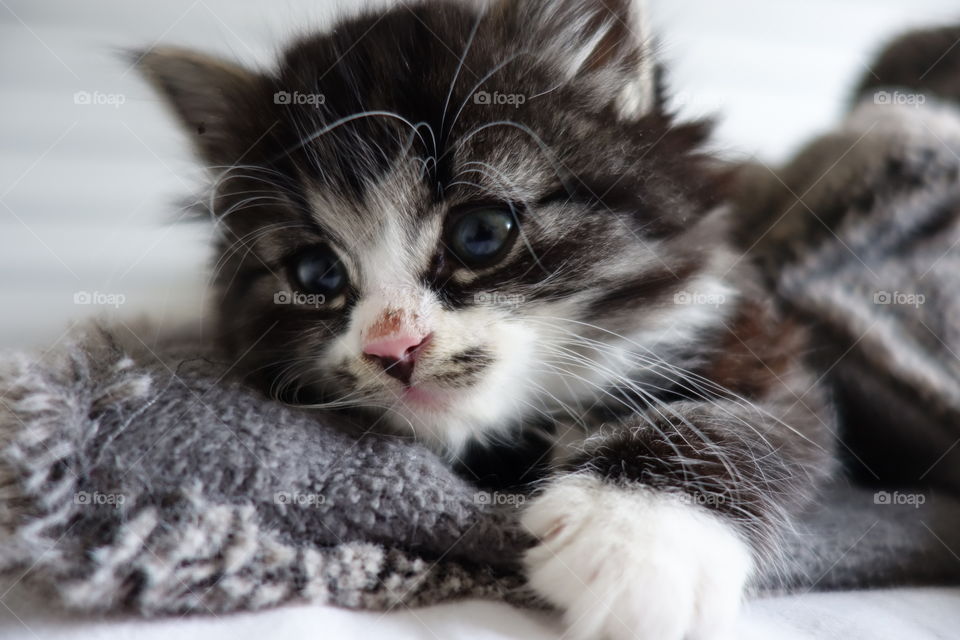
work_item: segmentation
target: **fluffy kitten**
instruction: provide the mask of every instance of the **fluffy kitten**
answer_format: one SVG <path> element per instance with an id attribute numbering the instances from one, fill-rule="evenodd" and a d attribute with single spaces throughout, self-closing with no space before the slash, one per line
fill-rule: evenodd
<path id="1" fill-rule="evenodd" d="M 721 174 L 702 148 L 709 126 L 677 123 L 660 101 L 643 16 L 636 0 L 518 0 L 467 4 L 430 1 L 361 16 L 294 43 L 273 70 L 254 71 L 189 51 L 154 48 L 141 56 L 140 67 L 177 113 L 215 179 L 211 201 L 220 236 L 215 277 L 221 333 L 252 376 L 280 395 L 325 407 L 367 410 L 372 427 L 414 435 L 455 459 L 473 442 L 508 441 L 534 426 L 551 434 L 550 474 L 522 518 L 539 543 L 525 557 L 530 584 L 542 597 L 563 610 L 573 638 L 714 638 L 728 634 L 755 564 L 774 561 L 777 533 L 810 495 L 831 461 L 831 421 L 821 392 L 801 364 L 798 329 L 782 322 L 726 241 Z"/>

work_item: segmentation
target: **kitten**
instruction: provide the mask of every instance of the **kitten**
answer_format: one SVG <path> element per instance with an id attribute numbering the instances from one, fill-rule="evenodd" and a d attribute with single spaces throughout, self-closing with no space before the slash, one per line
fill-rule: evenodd
<path id="1" fill-rule="evenodd" d="M 531 426 L 550 432 L 549 475 L 522 520 L 538 541 L 524 559 L 531 588 L 563 612 L 573 638 L 713 638 L 728 635 L 756 564 L 776 561 L 777 537 L 832 465 L 832 424 L 824 395 L 802 364 L 803 339 L 797 328 L 778 318 L 750 269 L 727 247 L 722 170 L 702 149 L 710 130 L 706 123 L 678 123 L 663 104 L 641 6 L 637 0 L 522 0 L 465 4 L 430 0 L 344 21 L 330 31 L 296 41 L 273 71 L 253 71 L 190 51 L 156 48 L 141 55 L 139 66 L 177 114 L 214 178 L 211 202 L 220 236 L 215 274 L 220 333 L 252 376 L 275 393 L 320 407 L 369 410 L 372 428 L 414 435 L 452 458 L 481 443 L 520 437 Z"/>

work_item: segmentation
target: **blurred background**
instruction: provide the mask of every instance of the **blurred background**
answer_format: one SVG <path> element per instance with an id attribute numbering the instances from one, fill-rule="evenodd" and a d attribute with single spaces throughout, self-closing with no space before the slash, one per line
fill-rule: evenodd
<path id="1" fill-rule="evenodd" d="M 119 52 L 160 43 L 190 45 L 255 65 L 267 65 L 290 35 L 327 24 L 336 14 L 355 12 L 362 0 L 166 0 L 157 3 L 120 0 L 0 0 L 0 348 L 50 344 L 60 338 L 71 322 L 96 314 L 128 318 L 145 314 L 172 322 L 201 313 L 206 275 L 208 230 L 203 224 L 174 224 L 201 182 L 177 128 Z M 883 40 L 909 27 L 960 19 L 956 0 L 649 0 L 676 103 L 685 115 L 719 115 L 718 148 L 729 156 L 775 164 L 788 157 L 803 141 L 842 117 L 851 84 L 868 71 L 867 64 Z"/>

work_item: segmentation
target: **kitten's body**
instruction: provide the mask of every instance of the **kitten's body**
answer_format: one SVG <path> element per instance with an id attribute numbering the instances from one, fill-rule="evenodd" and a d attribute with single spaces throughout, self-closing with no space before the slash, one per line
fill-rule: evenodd
<path id="1" fill-rule="evenodd" d="M 727 633 L 755 562 L 774 562 L 777 535 L 792 512 L 807 501 L 832 462 L 830 416 L 821 392 L 801 364 L 802 336 L 779 320 L 747 267 L 726 244 L 720 173 L 700 150 L 709 127 L 675 123 L 653 88 L 654 67 L 636 3 L 625 0 L 524 0 L 478 8 L 434 2 L 346 21 L 329 33 L 303 39 L 288 51 L 276 73 L 257 73 L 182 51 L 149 51 L 140 63 L 181 117 L 217 178 L 212 203 L 222 232 L 216 274 L 221 333 L 257 381 L 288 398 L 309 399 L 323 407 L 370 411 L 372 427 L 413 434 L 455 459 L 472 443 L 509 439 L 532 425 L 546 425 L 556 442 L 547 460 L 551 474 L 523 520 L 540 543 L 526 556 L 531 586 L 563 610 L 576 637 L 709 638 Z M 469 248 L 495 247 L 481 264 Z"/>

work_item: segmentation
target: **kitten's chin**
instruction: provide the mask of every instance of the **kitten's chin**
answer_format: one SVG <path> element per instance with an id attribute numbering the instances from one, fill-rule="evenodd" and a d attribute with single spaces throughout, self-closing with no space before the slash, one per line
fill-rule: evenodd
<path id="1" fill-rule="evenodd" d="M 385 420 L 398 432 L 412 433 L 419 440 L 440 453 L 456 456 L 472 440 L 484 440 L 498 432 L 502 425 L 513 424 L 517 415 L 508 415 L 507 407 L 514 406 L 503 398 L 498 399 L 476 389 L 458 389 L 450 390 L 427 385 L 414 385 L 404 388 L 385 416 Z"/>

